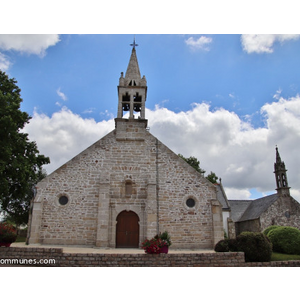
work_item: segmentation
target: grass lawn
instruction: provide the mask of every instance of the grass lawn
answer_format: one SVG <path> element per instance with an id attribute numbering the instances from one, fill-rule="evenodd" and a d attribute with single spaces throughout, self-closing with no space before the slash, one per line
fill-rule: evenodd
<path id="1" fill-rule="evenodd" d="M 271 257 L 271 261 L 279 261 L 296 260 L 300 260 L 300 255 L 285 254 L 273 252 Z"/>

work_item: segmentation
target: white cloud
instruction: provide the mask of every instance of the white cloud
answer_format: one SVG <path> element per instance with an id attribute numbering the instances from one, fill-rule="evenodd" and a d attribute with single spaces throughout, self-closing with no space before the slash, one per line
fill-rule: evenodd
<path id="1" fill-rule="evenodd" d="M 83 111 L 82 113 L 85 114 L 90 114 L 94 112 L 96 108 L 92 107 L 90 108 L 89 108 Z"/>
<path id="2" fill-rule="evenodd" d="M 181 153 L 185 156 L 196 156 L 200 161 L 201 167 L 208 172 L 212 171 L 222 178 L 223 185 L 229 189 L 238 189 L 248 198 L 249 194 L 244 191 L 255 188 L 261 192 L 275 190 L 275 178 L 273 172 L 273 165 L 275 161 L 275 146 L 278 145 L 281 156 L 289 170 L 288 176 L 292 194 L 296 195 L 300 189 L 300 174 L 299 170 L 300 160 L 298 153 L 300 142 L 300 95 L 290 99 L 282 99 L 278 102 L 267 104 L 262 107 L 261 112 L 266 122 L 266 127 L 254 128 L 248 122 L 244 122 L 239 116 L 222 108 L 214 111 L 210 110 L 208 104 L 195 104 L 190 111 L 177 113 L 157 107 L 155 111 L 146 111 L 149 121 L 150 131 L 176 153 Z"/>
<path id="3" fill-rule="evenodd" d="M 298 34 L 247 34 L 241 36 L 241 41 L 244 52 L 245 51 L 248 53 L 270 53 L 274 52 L 273 47 L 276 42 L 278 42 L 282 43 L 286 41 L 299 39 L 300 35 Z"/>
<path id="4" fill-rule="evenodd" d="M 101 117 L 102 116 L 106 116 L 108 118 L 112 118 L 110 119 L 114 118 L 114 117 L 113 113 L 112 113 L 107 110 L 104 111 L 106 112 L 100 112 Z"/>
<path id="5" fill-rule="evenodd" d="M 229 200 L 246 200 L 250 199 L 251 195 L 251 192 L 247 189 L 228 188 L 226 188 L 225 186 L 225 191 L 226 195 Z"/>
<path id="6" fill-rule="evenodd" d="M 176 153 L 180 153 L 187 157 L 194 156 L 200 160 L 201 168 L 206 169 L 207 175 L 211 171 L 215 172 L 217 176 L 222 178 L 222 182 L 230 198 L 246 199 L 250 197 L 250 189 L 256 189 L 261 192 L 275 191 L 275 178 L 273 172 L 273 165 L 275 161 L 275 146 L 278 145 L 281 157 L 285 162 L 288 172 L 288 180 L 293 196 L 300 196 L 300 173 L 299 169 L 300 161 L 299 151 L 300 141 L 300 95 L 289 99 L 280 98 L 277 102 L 266 104 L 261 108 L 261 114 L 265 118 L 266 128 L 253 128 L 249 123 L 244 121 L 236 114 L 221 108 L 211 112 L 209 105 L 205 103 L 195 103 L 189 111 L 176 113 L 165 108 L 157 106 L 154 110 L 146 110 L 150 132 Z M 35 112 L 30 122 L 25 128 L 31 140 L 35 140 L 41 153 L 50 157 L 51 165 L 47 167 L 48 174 L 115 128 L 113 119 L 96 123 L 94 119 L 85 119 L 64 107 L 50 117 Z"/>
<path id="7" fill-rule="evenodd" d="M 192 50 L 203 50 L 208 51 L 210 50 L 209 45 L 211 44 L 212 40 L 212 38 L 203 36 L 199 37 L 201 38 L 195 39 L 193 38 L 195 37 L 191 37 L 184 41 Z"/>
<path id="8" fill-rule="evenodd" d="M 50 157 L 51 163 L 50 165 L 46 165 L 45 168 L 49 174 L 56 169 L 92 144 L 109 132 L 114 128 L 114 123 L 113 119 L 107 121 L 97 122 L 93 119 L 83 118 L 64 107 L 61 110 L 55 113 L 50 117 L 44 114 L 41 114 L 35 111 L 32 118 L 25 128 L 25 131 L 29 133 L 29 139 L 37 142 L 40 153 Z"/>
<path id="9" fill-rule="evenodd" d="M 47 47 L 53 46 L 59 42 L 59 35 L 55 34 L 0 34 L 0 49 L 4 51 L 8 51 L 12 50 L 17 51 L 22 53 L 33 54 L 41 56 L 45 56 Z"/>
<path id="10" fill-rule="evenodd" d="M 279 98 L 280 100 L 280 96 L 282 92 L 281 88 L 280 90 L 279 88 L 273 96 L 273 98 L 278 100 Z"/>
<path id="11" fill-rule="evenodd" d="M 0 70 L 5 71 L 7 71 L 11 63 L 10 62 L 8 58 L 6 57 L 8 56 L 6 56 L 0 52 Z"/>
<path id="12" fill-rule="evenodd" d="M 62 93 L 60 88 L 59 87 L 56 91 L 58 96 L 64 101 L 67 101 L 67 97 L 63 92 Z"/>

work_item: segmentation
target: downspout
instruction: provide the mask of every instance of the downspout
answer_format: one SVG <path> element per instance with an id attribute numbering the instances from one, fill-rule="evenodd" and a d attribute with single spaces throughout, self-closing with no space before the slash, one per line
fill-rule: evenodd
<path id="1" fill-rule="evenodd" d="M 157 209 L 157 234 L 159 234 L 159 176 L 158 159 L 158 140 L 156 137 L 156 193 Z"/>

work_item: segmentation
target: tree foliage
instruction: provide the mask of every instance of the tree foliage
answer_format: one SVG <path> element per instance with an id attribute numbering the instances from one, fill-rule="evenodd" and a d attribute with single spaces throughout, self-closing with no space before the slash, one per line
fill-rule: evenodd
<path id="1" fill-rule="evenodd" d="M 205 177 L 206 178 L 211 182 L 213 183 L 217 183 L 218 177 L 215 173 L 211 171 L 210 174 Z"/>
<path id="2" fill-rule="evenodd" d="M 182 158 L 184 160 L 195 169 L 200 173 L 203 175 L 206 171 L 200 168 L 200 162 L 196 157 L 192 156 L 188 157 L 190 158 L 185 158 L 183 155 L 179 154 L 177 155 Z"/>
<path id="3" fill-rule="evenodd" d="M 15 79 L 9 79 L 5 72 L 0 71 L 0 209 L 10 216 L 19 216 L 24 215 L 24 211 L 28 211 L 29 204 L 33 185 L 37 183 L 41 177 L 43 165 L 50 163 L 49 158 L 39 154 L 36 143 L 28 140 L 28 134 L 21 131 L 31 118 L 27 113 L 20 110 L 20 105 L 22 101 L 20 94 L 20 90 Z"/>
<path id="4" fill-rule="evenodd" d="M 200 173 L 204 176 L 205 172 L 206 172 L 205 170 L 200 168 L 200 162 L 196 157 L 192 156 L 188 157 L 190 158 L 185 158 L 183 155 L 179 154 L 178 155 L 178 156 L 185 160 L 185 161 Z M 208 180 L 213 183 L 217 183 L 218 178 L 214 172 L 210 172 L 210 174 L 204 178 L 208 179 Z"/>

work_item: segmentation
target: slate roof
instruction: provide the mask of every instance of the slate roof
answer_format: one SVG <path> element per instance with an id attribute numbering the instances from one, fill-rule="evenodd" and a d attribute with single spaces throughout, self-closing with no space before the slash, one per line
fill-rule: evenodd
<path id="1" fill-rule="evenodd" d="M 226 210 L 230 210 L 230 207 L 228 202 L 227 197 L 223 188 L 221 184 L 215 184 L 215 185 L 217 188 L 217 200 L 221 203 L 222 207 L 222 209 L 226 211 Z"/>
<path id="2" fill-rule="evenodd" d="M 268 209 L 278 198 L 278 194 L 274 194 L 267 196 L 254 200 L 230 200 L 228 201 L 230 205 L 231 209 L 231 217 L 234 222 L 238 222 L 256 219 L 260 217 L 262 213 Z"/>
<path id="3" fill-rule="evenodd" d="M 231 218 L 234 222 L 238 222 L 248 207 L 253 201 L 254 200 L 228 200 L 231 210 Z"/>

